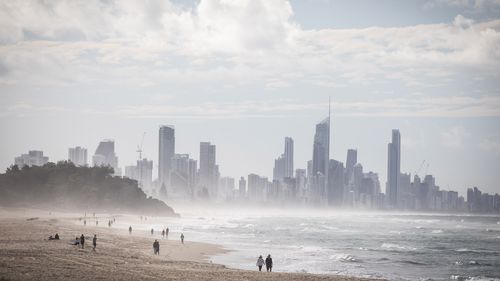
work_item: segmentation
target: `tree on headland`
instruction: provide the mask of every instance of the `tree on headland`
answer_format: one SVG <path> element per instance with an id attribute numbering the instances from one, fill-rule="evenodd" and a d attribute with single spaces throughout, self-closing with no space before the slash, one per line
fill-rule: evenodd
<path id="1" fill-rule="evenodd" d="M 20 168 L 15 165 L 8 168 L 4 174 L 0 174 L 0 205 L 22 207 L 55 207 L 63 209 L 82 210 L 90 209 L 106 211 L 117 211 L 156 215 L 176 215 L 172 209 L 162 201 L 148 197 L 138 186 L 137 181 L 126 178 L 112 176 L 114 170 L 109 167 L 97 167 L 75 166 L 72 162 L 62 161 L 57 163 L 48 163 L 42 166 L 24 166 Z"/>

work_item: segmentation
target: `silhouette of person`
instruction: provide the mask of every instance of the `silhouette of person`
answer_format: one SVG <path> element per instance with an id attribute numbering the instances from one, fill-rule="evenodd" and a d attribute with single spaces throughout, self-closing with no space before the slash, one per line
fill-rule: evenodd
<path id="1" fill-rule="evenodd" d="M 80 239 L 81 248 L 84 249 L 85 238 L 83 234 L 81 234 Z"/>
<path id="2" fill-rule="evenodd" d="M 97 239 L 96 235 L 94 235 L 93 240 L 93 250 L 95 250 L 97 243 Z"/>
<path id="3" fill-rule="evenodd" d="M 270 254 L 269 253 L 265 261 L 267 272 L 272 272 L 272 270 L 273 262 Z"/>
<path id="4" fill-rule="evenodd" d="M 181 243 L 184 244 L 184 235 L 182 232 L 180 237 L 181 239 Z"/>
<path id="5" fill-rule="evenodd" d="M 264 260 L 261 254 L 258 258 L 258 259 L 256 264 L 259 270 L 260 271 L 261 271 L 262 267 L 264 264 Z"/>
<path id="6" fill-rule="evenodd" d="M 54 238 L 55 240 L 59 240 L 60 238 L 58 234 L 59 233 L 56 233 Z"/>
<path id="7" fill-rule="evenodd" d="M 154 253 L 155 255 L 159 255 L 159 250 L 160 246 L 158 241 L 156 239 L 155 242 L 153 244 Z"/>
<path id="8" fill-rule="evenodd" d="M 154 233 L 153 227 L 151 230 L 151 235 L 155 234 Z"/>
<path id="9" fill-rule="evenodd" d="M 167 226 L 166 233 L 166 237 L 168 238 L 169 233 L 169 229 Z"/>
<path id="10" fill-rule="evenodd" d="M 165 230 L 162 230 L 162 236 L 164 239 L 165 235 Z"/>
<path id="11" fill-rule="evenodd" d="M 133 227 L 129 226 L 129 234 L 133 233 L 132 232 L 132 228 Z"/>

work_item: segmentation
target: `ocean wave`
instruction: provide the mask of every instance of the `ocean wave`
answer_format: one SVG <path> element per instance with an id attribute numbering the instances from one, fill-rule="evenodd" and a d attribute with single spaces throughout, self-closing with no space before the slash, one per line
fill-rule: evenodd
<path id="1" fill-rule="evenodd" d="M 438 230 L 434 230 L 430 233 L 437 234 L 443 233 L 443 230 L 439 229 Z"/>
<path id="2" fill-rule="evenodd" d="M 474 277 L 467 276 L 455 275 L 451 275 L 450 278 L 450 280 L 464 281 L 500 281 L 500 278 L 496 278 L 481 276 L 472 276 Z"/>
<path id="3" fill-rule="evenodd" d="M 336 255 L 331 255 L 330 258 L 331 259 L 342 262 L 361 262 L 353 256 L 346 254 L 334 254 Z"/>
<path id="4" fill-rule="evenodd" d="M 400 263 L 415 265 L 428 265 L 425 263 L 415 261 L 407 260 L 401 260 Z"/>
<path id="5" fill-rule="evenodd" d="M 381 248 L 390 250 L 399 251 L 413 251 L 417 250 L 417 248 L 409 246 L 395 244 L 389 243 L 383 243 L 381 246 Z"/>

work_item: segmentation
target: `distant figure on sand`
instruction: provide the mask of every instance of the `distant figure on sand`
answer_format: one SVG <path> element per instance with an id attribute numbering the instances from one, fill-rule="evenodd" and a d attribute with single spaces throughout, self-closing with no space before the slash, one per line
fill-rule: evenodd
<path id="1" fill-rule="evenodd" d="M 84 227 L 86 224 L 86 220 L 84 220 Z"/>
<path id="2" fill-rule="evenodd" d="M 168 238 L 169 233 L 169 229 L 167 226 L 166 233 L 166 238 Z"/>
<path id="3" fill-rule="evenodd" d="M 270 254 L 269 253 L 265 261 L 266 265 L 267 272 L 272 272 L 272 270 L 273 262 Z"/>
<path id="4" fill-rule="evenodd" d="M 155 234 L 154 233 L 153 227 L 151 230 L 151 235 Z"/>
<path id="5" fill-rule="evenodd" d="M 58 234 L 59 233 L 56 233 L 54 238 L 55 240 L 59 240 L 60 238 Z"/>
<path id="6" fill-rule="evenodd" d="M 96 220 L 96 227 L 98 224 L 98 220 Z"/>
<path id="7" fill-rule="evenodd" d="M 165 235 L 165 230 L 162 230 L 162 236 L 164 239 Z"/>
<path id="8" fill-rule="evenodd" d="M 129 234 L 133 233 L 132 232 L 132 228 L 133 227 L 129 226 Z"/>
<path id="9" fill-rule="evenodd" d="M 154 253 L 155 255 L 159 255 L 160 246 L 158 241 L 156 239 L 155 242 L 153 244 Z"/>
<path id="10" fill-rule="evenodd" d="M 85 238 L 83 234 L 81 234 L 80 239 L 81 248 L 83 249 L 84 248 Z"/>
<path id="11" fill-rule="evenodd" d="M 184 244 L 184 236 L 182 232 L 180 237 L 181 239 L 181 243 Z"/>
<path id="12" fill-rule="evenodd" d="M 96 246 L 97 242 L 97 239 L 96 235 L 94 235 L 93 240 L 93 250 L 95 251 Z"/>
<path id="13" fill-rule="evenodd" d="M 261 254 L 258 258 L 258 259 L 256 264 L 259 270 L 260 271 L 261 271 L 262 267 L 264 264 L 264 260 Z"/>

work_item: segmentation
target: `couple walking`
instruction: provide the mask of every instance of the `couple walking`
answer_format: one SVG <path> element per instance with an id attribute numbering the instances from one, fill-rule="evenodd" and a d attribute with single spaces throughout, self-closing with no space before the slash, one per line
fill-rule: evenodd
<path id="1" fill-rule="evenodd" d="M 272 272 L 272 270 L 273 262 L 270 254 L 269 254 L 264 262 L 264 260 L 261 254 L 257 261 L 257 265 L 259 269 L 260 272 L 263 266 L 265 263 L 267 272 Z"/>

